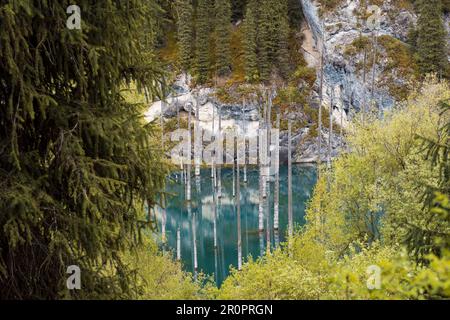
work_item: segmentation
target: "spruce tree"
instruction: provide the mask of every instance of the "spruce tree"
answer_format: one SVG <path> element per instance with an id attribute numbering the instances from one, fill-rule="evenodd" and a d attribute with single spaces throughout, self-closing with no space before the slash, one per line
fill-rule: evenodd
<path id="1" fill-rule="evenodd" d="M 244 57 L 245 73 L 247 81 L 257 81 L 259 78 L 258 68 L 257 43 L 257 39 L 258 29 L 257 25 L 258 17 L 257 15 L 258 11 L 257 0 L 250 0 L 247 6 L 246 11 L 243 29 L 244 27 Z"/>
<path id="2" fill-rule="evenodd" d="M 193 43 L 193 8 L 191 0 L 176 0 L 175 8 L 177 15 L 177 26 L 178 40 L 180 56 L 180 61 L 182 69 L 186 72 L 190 69 L 192 63 Z"/>
<path id="3" fill-rule="evenodd" d="M 275 51 L 277 44 L 276 38 L 277 36 L 278 30 L 276 30 L 276 20 L 274 7 L 275 1 L 273 0 L 263 0 L 259 2 L 261 7 L 258 22 L 258 41 L 259 53 L 258 57 L 259 61 L 259 68 L 260 78 L 263 80 L 268 80 L 270 76 L 272 69 L 272 64 Z"/>
<path id="4" fill-rule="evenodd" d="M 259 71 L 261 79 L 268 80 L 275 65 L 283 76 L 287 76 L 289 67 L 289 59 L 288 42 L 290 29 L 289 27 L 288 4 L 287 0 L 262 0 L 260 4 L 261 8 L 258 21 L 258 37 L 259 59 Z"/>
<path id="5" fill-rule="evenodd" d="M 152 142 L 152 128 L 142 124 L 143 106 L 127 103 L 122 96 L 123 89 L 132 81 L 152 95 L 161 95 L 159 88 L 164 86 L 164 74 L 142 36 L 149 30 L 148 22 L 158 19 L 156 1 L 127 0 L 127 7 L 120 0 L 99 2 L 78 0 L 77 4 L 81 8 L 82 30 L 69 30 L 66 26 L 68 1 L 52 1 L 31 0 L 20 1 L 18 5 L 2 4 L 0 10 L 0 286 L 0 299 L 115 298 L 135 297 L 134 273 L 121 261 L 122 252 L 138 245 L 140 236 L 140 227 L 147 224 L 141 220 L 139 204 L 146 200 L 151 207 L 156 203 L 167 172 L 156 143 Z M 81 268 L 81 290 L 68 291 L 66 287 L 67 269 L 71 264 Z"/>
<path id="6" fill-rule="evenodd" d="M 208 79 L 209 67 L 210 63 L 209 54 L 209 20 L 210 0 L 198 0 L 197 14 L 196 21 L 196 71 L 197 81 L 201 84 L 205 83 Z"/>
<path id="7" fill-rule="evenodd" d="M 448 70 L 447 50 L 446 39 L 446 32 L 443 24 L 442 13 L 442 7 L 441 0 L 422 0 L 418 2 L 419 18 L 417 24 L 417 32 L 416 55 L 418 64 L 421 71 L 424 74 L 433 72 L 439 74 L 446 75 Z"/>
<path id="8" fill-rule="evenodd" d="M 236 21 L 240 20 L 244 18 L 244 14 L 246 6 L 247 6 L 247 2 L 250 2 L 251 0 L 250 1 L 244 0 L 231 0 L 232 14 L 232 21 Z"/>
<path id="9" fill-rule="evenodd" d="M 231 7 L 230 0 L 216 0 L 215 5 L 215 9 L 216 15 L 215 19 L 216 27 L 216 54 L 217 64 L 216 68 L 219 76 L 224 76 L 230 73 L 231 58 L 230 57 L 230 49 Z"/>
<path id="10" fill-rule="evenodd" d="M 290 65 L 289 60 L 289 40 L 290 32 L 288 10 L 288 5 L 287 0 L 280 0 L 277 4 L 277 12 L 276 12 L 278 27 L 278 39 L 276 56 L 277 62 L 277 66 L 281 75 L 285 78 L 287 78 L 289 74 Z"/>
<path id="11" fill-rule="evenodd" d="M 288 11 L 289 23 L 291 28 L 298 28 L 300 25 L 302 21 L 303 17 L 303 11 L 301 1 L 297 0 L 288 0 Z"/>

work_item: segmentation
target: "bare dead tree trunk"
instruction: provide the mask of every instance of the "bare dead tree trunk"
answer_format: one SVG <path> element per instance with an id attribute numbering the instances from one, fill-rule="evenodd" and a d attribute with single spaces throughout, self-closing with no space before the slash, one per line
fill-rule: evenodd
<path id="1" fill-rule="evenodd" d="M 236 197 L 237 215 L 237 220 L 238 244 L 238 270 L 242 270 L 242 249 L 241 228 L 241 217 L 240 196 L 240 173 L 239 156 L 239 152 L 237 152 L 236 166 L 237 170 L 236 175 L 236 193 L 237 193 Z M 235 142 L 236 140 L 235 146 L 237 146 L 237 139 L 235 136 Z M 235 151 L 238 148 L 234 148 Z M 233 158 L 234 160 L 234 155 Z"/>
<path id="2" fill-rule="evenodd" d="M 213 210 L 214 214 L 213 229 L 213 235 L 214 247 L 216 250 L 217 246 L 217 205 L 215 188 L 214 184 L 212 181 L 213 199 Z"/>
<path id="3" fill-rule="evenodd" d="M 197 242 L 196 223 L 196 215 L 195 210 L 192 214 L 191 209 L 191 205 L 189 201 L 188 206 L 188 210 L 189 214 L 192 218 L 193 241 L 193 256 L 194 262 L 193 260 L 194 270 L 194 277 L 195 281 L 197 279 L 198 269 L 198 261 L 197 246 Z"/>
<path id="4" fill-rule="evenodd" d="M 332 145 L 333 125 L 333 114 L 334 94 L 334 88 L 331 88 L 329 112 L 329 129 L 328 144 L 327 163 L 327 168 L 330 169 L 331 167 L 331 159 Z"/>
<path id="5" fill-rule="evenodd" d="M 268 196 L 266 199 L 267 203 L 266 201 L 266 251 L 268 255 L 270 252 L 271 241 L 270 238 L 270 197 Z M 270 182 L 267 178 L 267 188 L 268 194 L 270 194 Z"/>
<path id="6" fill-rule="evenodd" d="M 259 232 L 262 233 L 264 229 L 264 218 L 263 213 L 264 215 L 263 202 L 264 201 L 263 194 L 263 180 L 264 182 L 262 165 L 261 152 L 259 152 L 259 195 L 258 214 L 258 218 Z M 259 136 L 264 130 L 265 129 L 258 129 Z M 262 143 L 258 143 L 258 148 L 260 148 L 261 144 Z M 259 141 L 261 142 L 262 139 L 260 137 Z"/>
<path id="7" fill-rule="evenodd" d="M 374 99 L 375 84 L 376 74 L 376 68 L 378 49 L 378 35 L 377 31 L 374 31 L 372 35 L 373 51 L 373 57 L 372 72 L 371 91 L 371 102 L 372 104 L 376 103 Z"/>
<path id="8" fill-rule="evenodd" d="M 162 228 L 161 226 L 162 234 L 162 242 L 166 244 L 166 223 L 167 219 L 166 206 L 166 200 L 164 195 L 162 195 L 161 204 L 162 208 Z M 164 134 L 164 103 L 162 99 L 161 101 L 161 110 L 160 108 L 161 114 L 160 118 L 161 134 L 161 149 L 164 155 L 165 151 Z"/>
<path id="9" fill-rule="evenodd" d="M 320 178 L 321 153 L 322 145 L 321 147 L 322 141 L 322 112 L 323 96 L 324 74 L 325 52 L 325 29 L 323 23 L 322 25 L 323 33 L 322 37 L 322 41 L 320 67 L 320 77 L 319 98 L 319 102 L 318 125 L 318 153 L 317 160 L 318 178 Z"/>
<path id="10" fill-rule="evenodd" d="M 243 102 L 242 115 L 243 124 L 244 136 L 244 145 L 246 151 L 247 128 L 247 123 L 245 113 L 246 101 L 244 98 Z M 245 155 L 245 160 L 243 168 L 243 182 L 246 183 L 247 183 L 247 158 Z M 245 154 L 246 156 L 246 153 Z"/>
<path id="11" fill-rule="evenodd" d="M 195 142 L 194 146 L 195 164 L 195 176 L 198 177 L 200 176 L 200 172 L 201 152 L 201 132 L 199 118 L 199 109 L 198 96 L 198 92 L 195 97 L 196 108 L 195 111 L 196 118 L 195 123 L 195 132 L 194 136 Z"/>
<path id="12" fill-rule="evenodd" d="M 191 125 L 191 119 L 192 105 L 189 105 L 188 120 L 188 159 L 187 163 L 186 184 L 186 200 L 189 201 L 191 200 L 191 154 L 192 150 Z"/>
<path id="13" fill-rule="evenodd" d="M 218 142 L 219 146 L 217 150 L 218 150 L 218 154 L 217 173 L 216 179 L 218 196 L 219 200 L 222 196 L 222 185 L 221 172 L 221 168 L 223 161 L 223 154 L 222 149 L 223 151 L 222 128 L 222 117 L 221 106 L 219 106 L 219 111 L 218 109 L 219 115 L 219 120 L 218 127 L 219 125 L 218 131 L 219 129 L 218 136 Z"/>
<path id="14" fill-rule="evenodd" d="M 214 148 L 214 153 L 212 157 L 211 176 L 213 180 L 213 190 L 214 192 L 216 187 L 217 189 L 217 170 L 215 162 L 216 162 L 217 152 L 217 148 Z M 215 145 L 217 146 L 217 143 L 218 137 L 215 132 L 215 113 L 216 105 L 214 102 L 213 107 L 213 112 L 212 131 L 212 135 L 211 135 L 214 140 Z M 216 73 L 214 79 L 214 87 L 217 88 L 217 66 L 216 68 Z"/>
<path id="15" fill-rule="evenodd" d="M 343 85 L 341 92 L 341 107 L 340 128 L 340 142 L 341 148 L 343 145 L 343 125 L 344 107 L 345 102 L 344 97 L 345 91 Z"/>
<path id="16" fill-rule="evenodd" d="M 275 183 L 274 204 L 274 230 L 278 230 L 279 228 L 279 193 L 280 189 L 279 162 L 279 138 L 275 146 L 275 179 Z M 280 130 L 280 111 L 278 107 L 277 111 L 277 115 L 276 124 L 277 129 Z"/>
<path id="17" fill-rule="evenodd" d="M 291 151 L 292 153 L 291 141 L 292 137 L 291 130 L 291 120 L 289 117 L 288 122 L 288 236 L 292 238 L 293 232 L 293 222 L 292 201 L 292 156 Z"/>
<path id="18" fill-rule="evenodd" d="M 233 158 L 232 171 L 233 169 L 232 177 L 233 181 L 232 192 L 232 196 L 235 197 L 236 195 L 236 180 L 235 173 L 236 167 L 235 162 L 234 149 L 233 152 Z M 234 133 L 233 135 L 233 139 L 235 139 L 236 135 Z M 235 130 L 234 128 L 234 132 L 236 132 Z"/>
<path id="19" fill-rule="evenodd" d="M 362 111 L 362 119 L 363 123 L 365 122 L 367 109 L 366 102 L 366 74 L 367 56 L 367 48 L 364 49 L 363 68 L 363 92 Z"/>

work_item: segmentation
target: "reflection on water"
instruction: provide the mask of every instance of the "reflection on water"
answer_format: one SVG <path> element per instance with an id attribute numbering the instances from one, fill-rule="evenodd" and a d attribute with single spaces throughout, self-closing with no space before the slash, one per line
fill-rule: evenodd
<path id="1" fill-rule="evenodd" d="M 194 266 L 198 265 L 198 271 L 213 275 L 219 286 L 229 272 L 230 265 L 237 267 L 238 263 L 238 241 L 237 212 L 233 195 L 233 169 L 222 169 L 222 197 L 220 198 L 214 193 L 213 182 L 210 169 L 203 169 L 199 178 L 192 177 L 192 199 L 189 205 L 185 200 L 184 184 L 179 182 L 170 182 L 166 191 L 172 195 L 167 199 L 166 219 L 162 218 L 162 210 L 157 210 L 158 223 L 160 232 L 165 229 L 167 246 L 173 250 L 176 258 L 177 244 L 177 230 L 179 230 L 179 251 L 185 270 L 195 273 Z M 259 176 L 257 167 L 247 169 L 248 182 L 244 183 L 241 169 L 240 200 L 241 218 L 242 252 L 244 260 L 250 255 L 255 258 L 263 254 L 267 249 L 267 243 L 272 248 L 284 240 L 287 232 L 288 218 L 287 166 L 282 166 L 280 170 L 279 225 L 279 231 L 275 233 L 273 228 L 274 196 L 274 181 L 269 182 L 269 203 L 265 208 L 264 225 L 266 229 L 262 234 L 258 229 L 259 185 Z M 311 195 L 313 187 L 316 181 L 316 169 L 312 166 L 294 165 L 292 177 L 293 210 L 294 224 L 304 225 L 305 206 Z M 167 225 L 162 229 L 162 223 L 165 219 Z M 181 180 L 179 175 L 170 180 Z"/>

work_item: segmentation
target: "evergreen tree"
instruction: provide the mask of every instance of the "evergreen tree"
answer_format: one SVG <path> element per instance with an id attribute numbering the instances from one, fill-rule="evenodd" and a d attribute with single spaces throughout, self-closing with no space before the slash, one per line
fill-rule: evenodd
<path id="1" fill-rule="evenodd" d="M 438 140 L 432 139 L 422 136 L 418 136 L 419 140 L 422 141 L 424 148 L 427 152 L 426 159 L 430 161 L 433 168 L 437 168 L 438 176 L 439 177 L 437 186 L 426 185 L 426 190 L 423 196 L 425 208 L 430 208 L 429 212 L 423 213 L 429 216 L 424 221 L 426 225 L 411 225 L 407 237 L 407 242 L 408 248 L 416 257 L 419 261 L 423 262 L 427 261 L 426 257 L 429 253 L 433 253 L 439 256 L 444 252 L 440 251 L 446 247 L 447 251 L 450 247 L 450 233 L 448 227 L 446 232 L 435 232 L 433 226 L 437 221 L 442 225 L 450 226 L 450 160 L 449 156 L 450 146 L 450 121 L 448 115 L 450 112 L 450 100 L 447 99 L 439 103 L 441 127 L 438 128 Z"/>
<path id="2" fill-rule="evenodd" d="M 244 18 L 244 14 L 246 6 L 248 1 L 246 0 L 231 0 L 232 12 L 232 21 L 236 21 L 240 20 Z"/>
<path id="3" fill-rule="evenodd" d="M 259 72 L 262 80 L 268 80 L 272 71 L 274 66 L 277 66 L 281 74 L 285 76 L 287 75 L 289 66 L 289 58 L 288 43 L 290 28 L 289 28 L 288 5 L 287 0 L 262 0 L 258 26 L 259 69 Z"/>
<path id="4" fill-rule="evenodd" d="M 276 17 L 274 7 L 275 1 L 271 0 L 263 0 L 259 3 L 261 7 L 258 22 L 258 37 L 259 57 L 258 55 L 259 63 L 259 72 L 262 80 L 268 80 L 272 70 L 272 65 L 275 49 L 277 46 L 277 38 L 278 30 L 276 30 Z"/>
<path id="5" fill-rule="evenodd" d="M 209 14 L 210 4 L 208 0 L 198 0 L 197 14 L 196 23 L 196 63 L 197 79 L 199 83 L 203 84 L 208 80 L 209 64 L 210 64 L 209 53 Z"/>
<path id="6" fill-rule="evenodd" d="M 446 75 L 448 68 L 446 37 L 446 32 L 443 24 L 441 0 L 422 0 L 418 2 L 419 18 L 417 24 L 417 31 L 416 35 L 417 39 L 416 48 L 416 55 L 418 64 L 420 69 L 423 74 L 432 72 L 444 75 Z"/>
<path id="7" fill-rule="evenodd" d="M 450 0 L 442 0 L 442 9 L 444 13 L 444 14 L 448 14 L 450 11 Z"/>
<path id="8" fill-rule="evenodd" d="M 141 88 L 146 88 L 149 95 L 159 94 L 164 75 L 153 52 L 148 50 L 142 37 L 143 31 L 148 31 L 148 22 L 157 19 L 155 1 L 127 0 L 128 7 L 118 0 L 105 1 L 101 3 L 87 0 L 78 0 L 76 4 L 81 8 L 82 30 L 69 30 L 66 26 L 68 1 L 50 1 L 30 0 L 20 2 L 15 6 L 2 3 L 0 11 L 0 286 L 0 299 L 113 298 L 134 297 L 137 292 L 132 271 L 123 263 L 121 253 L 139 244 L 140 225 L 145 225 L 146 221 L 140 221 L 140 208 L 136 205 L 146 200 L 152 207 L 156 202 L 167 172 L 161 160 L 161 153 L 152 142 L 152 129 L 142 124 L 143 107 L 125 102 L 121 92 L 132 80 Z M 67 267 L 75 264 L 81 268 L 82 289 L 68 292 L 66 287 Z"/>
<path id="9" fill-rule="evenodd" d="M 177 13 L 177 21 L 178 39 L 180 55 L 180 62 L 183 69 L 185 71 L 189 70 L 192 63 L 193 41 L 193 9 L 191 0 L 176 0 L 175 8 Z"/>
<path id="10" fill-rule="evenodd" d="M 258 8 L 256 0 L 250 0 L 247 6 L 246 11 L 243 29 L 244 27 L 244 57 L 245 73 L 247 81 L 255 81 L 259 79 L 258 68 L 257 43 L 257 39 L 258 29 L 257 25 L 258 17 Z"/>
<path id="11" fill-rule="evenodd" d="M 303 12 L 301 2 L 298 0 L 288 0 L 288 8 L 289 24 L 291 28 L 298 28 L 300 25 L 302 21 L 303 17 Z"/>
<path id="12" fill-rule="evenodd" d="M 289 60 L 289 39 L 290 33 L 288 11 L 288 5 L 287 0 L 281 0 L 277 3 L 277 7 L 278 39 L 278 43 L 276 55 L 277 59 L 277 65 L 279 69 L 281 75 L 285 78 L 287 78 L 289 74 L 289 69 L 290 65 Z"/>
<path id="13" fill-rule="evenodd" d="M 229 74 L 230 70 L 231 61 L 230 56 L 230 41 L 231 5 L 229 0 L 216 0 L 215 5 L 216 17 L 215 21 L 216 23 L 216 48 L 217 70 L 219 76 L 223 76 Z"/>

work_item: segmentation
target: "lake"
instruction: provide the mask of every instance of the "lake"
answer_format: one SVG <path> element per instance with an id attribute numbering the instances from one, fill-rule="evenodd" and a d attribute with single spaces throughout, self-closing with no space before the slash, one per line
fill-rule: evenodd
<path id="1" fill-rule="evenodd" d="M 177 231 L 179 227 L 180 237 L 179 245 L 181 258 L 185 270 L 195 274 L 194 266 L 197 259 L 197 271 L 213 276 L 219 287 L 229 273 L 230 266 L 237 267 L 238 263 L 238 229 L 236 203 L 236 199 L 233 195 L 233 170 L 229 168 L 222 168 L 222 197 L 218 198 L 214 190 L 210 169 L 202 169 L 200 177 L 191 177 L 192 190 L 190 215 L 187 208 L 185 198 L 185 185 L 180 182 L 181 178 L 179 173 L 173 175 L 168 183 L 167 190 L 170 195 L 167 200 L 165 231 L 166 242 L 163 248 L 172 250 L 175 258 L 177 245 Z M 274 194 L 275 183 L 273 177 L 268 184 L 268 196 L 265 202 L 264 224 L 265 230 L 261 234 L 258 227 L 259 197 L 259 172 L 257 167 L 247 167 L 247 183 L 243 183 L 243 168 L 240 172 L 240 192 L 242 254 L 244 262 L 249 255 L 256 259 L 267 251 L 267 243 L 272 248 L 285 241 L 288 224 L 288 187 L 287 166 L 281 166 L 280 171 L 279 223 L 278 233 L 273 228 Z M 306 205 L 311 196 L 317 178 L 315 166 L 301 165 L 293 165 L 292 175 L 293 213 L 293 219 L 294 225 L 303 225 Z M 162 211 L 159 207 L 157 211 L 158 230 L 160 237 L 163 230 L 162 224 L 164 220 Z M 216 248 L 214 244 L 214 219 L 216 215 Z M 197 246 L 194 251 L 194 238 Z"/>

